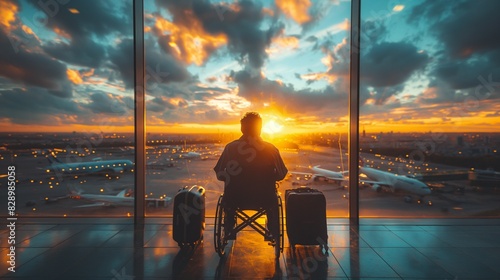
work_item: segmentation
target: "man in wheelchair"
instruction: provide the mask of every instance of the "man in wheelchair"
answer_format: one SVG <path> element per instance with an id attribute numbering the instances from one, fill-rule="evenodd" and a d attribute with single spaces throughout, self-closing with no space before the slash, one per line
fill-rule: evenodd
<path id="1" fill-rule="evenodd" d="M 235 209 L 255 210 L 265 209 L 268 222 L 268 229 L 273 234 L 279 232 L 278 201 L 276 182 L 284 179 L 288 171 L 280 155 L 279 151 L 273 144 L 263 141 L 260 136 L 262 127 L 262 120 L 259 114 L 255 112 L 248 112 L 240 119 L 242 136 L 238 139 L 227 144 L 214 169 L 218 180 L 224 181 L 224 193 L 222 201 L 225 213 L 224 226 L 226 239 L 235 239 L 235 234 L 232 230 L 236 222 Z M 269 235 L 266 239 L 270 240 Z"/>

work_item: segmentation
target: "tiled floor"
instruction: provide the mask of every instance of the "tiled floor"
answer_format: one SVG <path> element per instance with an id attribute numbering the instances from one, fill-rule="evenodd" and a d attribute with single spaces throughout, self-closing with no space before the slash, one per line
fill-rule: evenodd
<path id="1" fill-rule="evenodd" d="M 15 233 L 16 246 L 15 257 L 16 264 L 15 272 L 9 272 L 9 230 L 0 230 L 1 257 L 0 276 L 4 279 L 222 279 L 330 279 L 500 279 L 500 219 L 477 219 L 473 220 L 459 219 L 422 219 L 418 220 L 362 219 L 359 228 L 351 227 L 346 219 L 329 219 L 329 252 L 326 256 L 315 246 L 298 246 L 294 258 L 286 240 L 285 249 L 278 262 L 274 260 L 273 250 L 256 232 L 242 231 L 228 249 L 229 255 L 221 260 L 213 248 L 213 225 L 209 224 L 204 234 L 204 243 L 193 250 L 180 250 L 172 236 L 171 219 L 148 219 L 143 230 L 135 230 L 131 219 L 35 219 L 19 221 Z"/>

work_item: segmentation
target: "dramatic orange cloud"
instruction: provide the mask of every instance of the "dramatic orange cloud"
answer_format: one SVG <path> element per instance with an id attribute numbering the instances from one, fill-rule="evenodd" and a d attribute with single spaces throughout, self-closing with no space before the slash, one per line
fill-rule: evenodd
<path id="1" fill-rule="evenodd" d="M 17 6 L 13 3 L 9 1 L 0 1 L 0 24 L 8 29 L 12 28 L 11 27 L 11 23 L 13 23 L 16 19 L 16 15 L 18 12 L 18 6 Z"/>
<path id="2" fill-rule="evenodd" d="M 81 84 L 83 81 L 78 71 L 71 69 L 68 68 L 66 72 L 67 72 L 68 79 L 74 84 Z"/>
<path id="3" fill-rule="evenodd" d="M 310 0 L 277 0 L 276 3 L 277 6 L 286 16 L 291 18 L 298 23 L 301 24 L 308 22 L 311 18 L 307 12 L 311 4 Z"/>
<path id="4" fill-rule="evenodd" d="M 174 50 L 173 54 L 179 59 L 188 64 L 194 63 L 199 66 L 205 62 L 213 51 L 227 43 L 227 37 L 223 34 L 210 34 L 204 31 L 202 24 L 193 16 L 187 13 L 185 17 L 190 17 L 183 22 L 189 22 L 189 26 L 173 23 L 166 19 L 159 17 L 156 20 L 155 27 L 162 32 L 169 35 L 170 39 L 168 45 Z"/>
<path id="5" fill-rule="evenodd" d="M 83 78 L 85 77 L 89 77 L 93 76 L 94 72 L 94 69 L 90 69 L 89 71 L 83 72 L 82 72 L 68 68 L 66 72 L 69 80 L 74 84 L 82 84 L 83 82 Z"/>
<path id="6" fill-rule="evenodd" d="M 269 54 L 271 54 L 282 53 L 284 49 L 297 49 L 299 46 L 299 39 L 295 37 L 291 36 L 279 36 L 281 37 L 276 37 L 272 39 L 272 43 L 270 48 L 265 51 Z"/>

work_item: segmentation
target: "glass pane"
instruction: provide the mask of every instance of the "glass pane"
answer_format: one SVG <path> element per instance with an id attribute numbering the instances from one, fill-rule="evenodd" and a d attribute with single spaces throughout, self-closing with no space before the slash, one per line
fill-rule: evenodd
<path id="1" fill-rule="evenodd" d="M 202 185 L 207 191 L 206 215 L 213 217 L 217 200 L 224 187 L 223 182 L 217 180 L 213 169 L 225 145 L 241 136 L 239 119 L 248 111 L 258 111 L 263 119 L 262 138 L 277 146 L 291 175 L 280 184 L 280 192 L 303 185 L 319 189 L 327 196 L 329 215 L 347 217 L 347 196 L 342 183 L 331 176 L 340 174 L 347 158 L 338 148 L 346 150 L 349 53 L 349 29 L 350 3 L 345 1 L 308 1 L 303 4 L 266 1 L 218 1 L 206 2 L 146 1 L 146 25 L 145 29 L 147 93 L 147 155 L 148 159 L 147 194 L 153 198 L 173 197 L 182 186 Z M 172 207 L 163 208 L 147 207 L 147 215 L 172 215 Z M 314 165 L 328 170 L 313 170 Z"/>
<path id="2" fill-rule="evenodd" d="M 103 216 L 127 216 L 133 214 L 133 198 L 128 196 L 134 184 L 133 163 L 134 154 L 133 119 L 133 52 L 131 46 L 133 33 L 131 1 L 13 1 L 7 0 L 0 3 L 0 124 L 0 187 L 15 183 L 15 212 L 20 216 L 48 216 L 65 217 L 94 215 Z M 1 205 L 6 205 L 9 198 L 6 190 L 0 193 Z M 4 177 L 12 169 L 15 176 Z"/>
<path id="3" fill-rule="evenodd" d="M 500 6 L 499 1 L 363 1 L 362 7 L 361 82 L 361 116 L 360 125 L 363 131 L 360 139 L 362 163 L 361 172 L 367 177 L 361 177 L 364 186 L 360 192 L 361 217 L 486 217 L 500 215 L 498 204 L 500 180 L 500 169 L 498 149 L 499 106 L 497 81 L 500 77 L 499 33 L 484 31 L 498 25 L 498 17 L 493 14 Z"/>

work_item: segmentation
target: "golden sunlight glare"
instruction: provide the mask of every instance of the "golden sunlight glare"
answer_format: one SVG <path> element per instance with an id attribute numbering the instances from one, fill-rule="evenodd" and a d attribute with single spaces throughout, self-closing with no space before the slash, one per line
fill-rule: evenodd
<path id="1" fill-rule="evenodd" d="M 263 132 L 271 135 L 281 132 L 283 128 L 283 125 L 280 124 L 273 120 L 270 120 L 263 125 L 262 130 Z"/>

